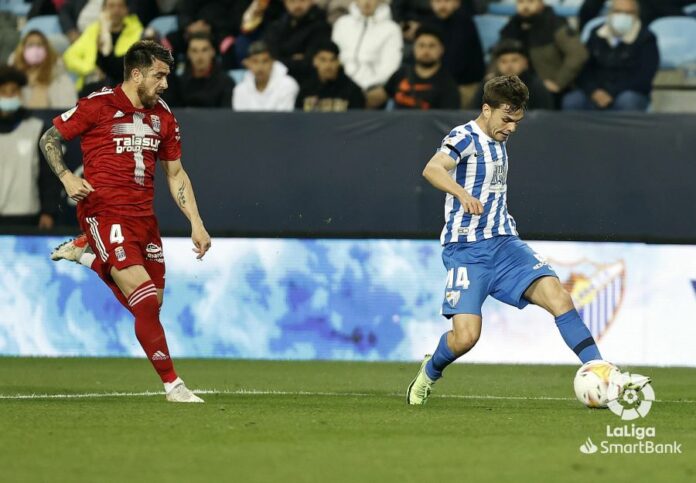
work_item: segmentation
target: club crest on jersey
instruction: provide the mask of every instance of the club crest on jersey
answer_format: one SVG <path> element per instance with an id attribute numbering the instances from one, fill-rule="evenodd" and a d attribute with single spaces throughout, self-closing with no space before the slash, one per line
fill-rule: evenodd
<path id="1" fill-rule="evenodd" d="M 126 259 L 126 255 L 125 251 L 122 246 L 118 246 L 115 250 L 115 254 L 116 258 L 119 262 L 123 261 Z"/>
<path id="2" fill-rule="evenodd" d="M 154 132 L 159 133 L 161 127 L 160 120 L 159 116 L 153 114 L 153 115 L 149 116 L 151 117 L 151 122 L 152 128 Z"/>
<path id="3" fill-rule="evenodd" d="M 458 303 L 460 299 L 461 293 L 462 292 L 458 290 L 455 290 L 451 291 L 446 291 L 445 298 L 450 307 L 455 308 Z"/>

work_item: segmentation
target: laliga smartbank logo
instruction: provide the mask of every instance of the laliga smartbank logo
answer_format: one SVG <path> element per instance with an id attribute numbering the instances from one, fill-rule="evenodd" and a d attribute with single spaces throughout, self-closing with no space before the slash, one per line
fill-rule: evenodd
<path id="1" fill-rule="evenodd" d="M 682 444 L 676 441 L 664 443 L 654 441 L 657 435 L 656 427 L 650 426 L 643 426 L 633 424 L 620 426 L 606 425 L 605 439 L 595 444 L 589 436 L 579 449 L 582 454 L 682 454 Z M 649 377 L 633 374 L 627 372 L 619 375 L 609 387 L 608 396 L 609 401 L 608 406 L 611 411 L 625 421 L 630 421 L 646 417 L 650 410 L 655 399 L 655 394 Z"/>

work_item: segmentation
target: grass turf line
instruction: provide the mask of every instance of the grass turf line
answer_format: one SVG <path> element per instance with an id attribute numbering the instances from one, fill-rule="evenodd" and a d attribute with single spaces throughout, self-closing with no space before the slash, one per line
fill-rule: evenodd
<path id="1" fill-rule="evenodd" d="M 656 442 L 681 441 L 683 455 L 582 455 L 578 448 L 589 435 L 596 444 L 605 438 L 605 425 L 622 426 L 621 420 L 609 412 L 588 410 L 572 399 L 572 380 L 576 367 L 564 366 L 456 365 L 448 369 L 445 378 L 436 385 L 432 400 L 423 408 L 406 407 L 402 395 L 419 364 L 386 363 L 225 361 L 217 360 L 181 360 L 176 367 L 192 388 L 214 388 L 224 392 L 205 395 L 207 404 L 191 406 L 166 404 L 162 396 L 59 399 L 0 400 L 0 462 L 3 481 L 231 481 L 258 482 L 441 481 L 583 481 L 602 478 L 612 481 L 696 481 L 696 425 L 694 404 L 655 403 L 649 416 L 636 424 L 656 426 Z M 46 359 L 0 358 L 0 395 L 33 394 L 70 394 L 159 391 L 161 387 L 147 361 L 128 359 Z M 621 368 L 653 376 L 657 400 L 696 401 L 695 370 L 682 368 Z M 470 395 L 520 399 L 467 399 Z M 249 389 L 263 392 L 238 394 Z"/>

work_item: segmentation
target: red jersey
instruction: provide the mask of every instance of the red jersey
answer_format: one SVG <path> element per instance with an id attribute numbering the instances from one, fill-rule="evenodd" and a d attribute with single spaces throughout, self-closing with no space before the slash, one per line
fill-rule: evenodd
<path id="1" fill-rule="evenodd" d="M 53 123 L 64 139 L 69 140 L 81 135 L 81 147 L 83 154 L 84 178 L 96 189 L 78 204 L 78 214 L 81 218 L 98 214 L 134 216 L 153 216 L 154 178 L 157 159 L 168 161 L 178 160 L 181 156 L 180 134 L 177 121 L 165 102 L 160 99 L 152 109 L 135 108 L 119 85 L 113 89 L 105 88 L 79 100 L 77 106 L 54 118 Z"/>

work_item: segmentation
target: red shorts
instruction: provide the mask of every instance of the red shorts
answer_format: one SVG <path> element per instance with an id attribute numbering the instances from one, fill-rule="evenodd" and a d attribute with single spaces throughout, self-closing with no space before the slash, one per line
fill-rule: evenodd
<path id="1" fill-rule="evenodd" d="M 116 287 L 110 275 L 111 267 L 121 270 L 133 265 L 143 265 L 156 287 L 163 290 L 165 283 L 165 264 L 161 239 L 157 221 L 154 216 L 138 217 L 115 216 L 109 215 L 91 217 L 80 217 L 79 221 L 82 229 L 87 235 L 90 246 L 101 263 L 97 271 L 100 277 L 113 288 Z"/>

